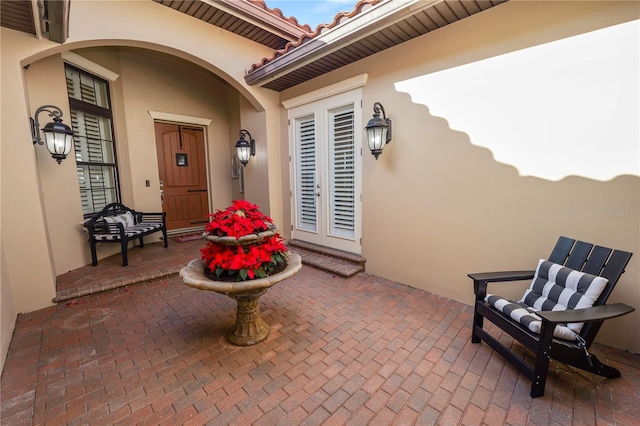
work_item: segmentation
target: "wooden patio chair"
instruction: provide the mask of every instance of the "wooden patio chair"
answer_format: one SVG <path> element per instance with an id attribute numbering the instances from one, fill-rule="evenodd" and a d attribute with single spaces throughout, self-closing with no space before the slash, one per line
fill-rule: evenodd
<path id="1" fill-rule="evenodd" d="M 565 237 L 560 237 L 548 260 L 540 260 L 537 271 L 513 271 L 467 274 L 473 279 L 475 296 L 472 342 L 479 343 L 482 339 L 513 365 L 532 382 L 530 394 L 533 398 L 543 396 L 550 358 L 607 378 L 620 377 L 620 372 L 615 368 L 605 365 L 587 351 L 605 319 L 617 317 L 635 311 L 632 307 L 619 303 L 609 305 L 605 304 L 631 257 L 632 253 L 599 246 Z M 483 327 L 484 318 L 488 320 L 533 352 L 535 359 L 532 366 L 487 332 Z M 491 282 L 506 282 L 533 279 L 531 285 L 518 302 L 487 293 L 487 284 Z"/>

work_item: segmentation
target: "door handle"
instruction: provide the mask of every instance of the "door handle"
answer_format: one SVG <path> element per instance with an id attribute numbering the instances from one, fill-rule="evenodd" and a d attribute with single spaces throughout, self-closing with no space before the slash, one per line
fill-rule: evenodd
<path id="1" fill-rule="evenodd" d="M 161 205 L 165 204 L 164 203 L 164 190 L 160 190 L 161 201 Z"/>

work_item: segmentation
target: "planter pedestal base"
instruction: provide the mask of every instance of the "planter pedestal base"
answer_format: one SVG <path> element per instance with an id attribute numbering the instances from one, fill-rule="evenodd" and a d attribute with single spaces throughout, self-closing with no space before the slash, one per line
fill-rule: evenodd
<path id="1" fill-rule="evenodd" d="M 226 295 L 237 301 L 236 318 L 234 326 L 230 328 L 226 334 L 227 340 L 234 345 L 243 346 L 253 345 L 262 341 L 269 335 L 270 327 L 260 316 L 259 299 L 271 286 L 292 276 L 301 269 L 302 265 L 300 256 L 294 253 L 288 253 L 287 266 L 283 271 L 264 278 L 235 282 L 230 282 L 210 280 L 204 276 L 204 264 L 198 259 L 193 260 L 185 267 L 181 269 L 180 274 L 185 284 L 194 288 L 211 291 Z"/>
<path id="2" fill-rule="evenodd" d="M 234 345 L 243 346 L 253 345 L 262 341 L 269 335 L 270 327 L 260 316 L 259 298 L 268 290 L 264 289 L 259 291 L 246 294 L 229 294 L 229 296 L 237 301 L 236 320 L 235 324 L 230 328 L 226 334 L 227 340 Z"/>

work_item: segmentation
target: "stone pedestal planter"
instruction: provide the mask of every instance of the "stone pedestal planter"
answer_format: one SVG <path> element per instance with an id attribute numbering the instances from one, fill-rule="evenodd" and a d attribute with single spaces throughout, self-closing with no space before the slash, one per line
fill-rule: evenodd
<path id="1" fill-rule="evenodd" d="M 217 281 L 206 278 L 204 274 L 205 263 L 197 259 L 191 261 L 185 268 L 181 269 L 180 274 L 185 284 L 194 288 L 211 291 L 229 296 L 237 301 L 236 321 L 226 334 L 227 339 L 233 344 L 243 346 L 253 345 L 263 340 L 268 336 L 270 328 L 268 324 L 263 321 L 260 315 L 259 298 L 271 287 L 281 281 L 290 277 L 300 270 L 302 265 L 300 256 L 293 253 L 288 253 L 287 266 L 283 271 L 263 278 L 235 282 Z"/>

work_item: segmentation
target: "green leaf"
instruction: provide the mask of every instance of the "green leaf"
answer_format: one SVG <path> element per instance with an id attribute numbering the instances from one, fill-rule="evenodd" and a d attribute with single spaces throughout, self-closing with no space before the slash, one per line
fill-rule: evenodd
<path id="1" fill-rule="evenodd" d="M 221 267 L 217 267 L 215 271 L 216 277 L 220 277 L 224 271 Z"/>
<path id="2" fill-rule="evenodd" d="M 248 275 L 248 269 L 246 268 L 244 268 L 239 271 L 240 278 L 243 280 L 246 280 Z"/>

